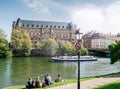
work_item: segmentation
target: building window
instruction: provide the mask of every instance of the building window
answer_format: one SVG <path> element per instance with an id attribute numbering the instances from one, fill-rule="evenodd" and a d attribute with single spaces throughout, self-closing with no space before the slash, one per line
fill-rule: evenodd
<path id="1" fill-rule="evenodd" d="M 56 28 L 56 25 L 53 27 Z"/>
<path id="2" fill-rule="evenodd" d="M 23 26 L 24 28 L 24 23 Z"/>
<path id="3" fill-rule="evenodd" d="M 61 27 L 64 28 L 64 26 Z"/>
<path id="4" fill-rule="evenodd" d="M 29 24 L 27 24 L 27 27 L 29 27 Z"/>
<path id="5" fill-rule="evenodd" d="M 46 25 L 46 28 L 48 28 L 48 25 Z"/>
<path id="6" fill-rule="evenodd" d="M 52 25 L 49 27 L 52 28 Z"/>
<path id="7" fill-rule="evenodd" d="M 41 25 L 41 28 L 43 28 L 43 25 Z"/>
<path id="8" fill-rule="evenodd" d="M 39 27 L 39 25 L 35 26 L 38 27 Z"/>
<path id="9" fill-rule="evenodd" d="M 34 27 L 34 24 L 31 26 Z"/>
<path id="10" fill-rule="evenodd" d="M 57 27 L 60 28 L 60 26 Z"/>

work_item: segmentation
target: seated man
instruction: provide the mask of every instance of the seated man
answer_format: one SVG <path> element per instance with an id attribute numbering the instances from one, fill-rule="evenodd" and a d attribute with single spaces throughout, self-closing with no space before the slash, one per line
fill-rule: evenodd
<path id="1" fill-rule="evenodd" d="M 34 82 L 31 77 L 30 77 L 27 83 L 26 88 L 30 89 L 28 88 L 34 88 Z"/>
<path id="2" fill-rule="evenodd" d="M 61 75 L 59 73 L 57 80 L 56 78 L 55 82 L 61 82 L 62 80 Z"/>
<path id="3" fill-rule="evenodd" d="M 43 87 L 48 86 L 51 84 L 50 81 L 50 79 L 46 76 L 48 75 L 44 75 L 45 78 L 44 79 L 43 86 L 42 84 Z"/>

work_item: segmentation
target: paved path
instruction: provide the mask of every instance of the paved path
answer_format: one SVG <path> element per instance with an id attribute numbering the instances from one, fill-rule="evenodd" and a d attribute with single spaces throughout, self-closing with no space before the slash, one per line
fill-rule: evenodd
<path id="1" fill-rule="evenodd" d="M 120 78 L 116 77 L 112 77 L 114 78 L 111 77 L 109 78 L 97 78 L 89 80 L 84 81 L 80 83 L 80 89 L 92 89 L 98 86 L 102 85 L 113 82 L 119 80 L 120 80 Z M 73 84 L 68 84 L 64 85 L 51 88 L 48 89 L 77 89 L 77 83 L 71 83 Z"/>

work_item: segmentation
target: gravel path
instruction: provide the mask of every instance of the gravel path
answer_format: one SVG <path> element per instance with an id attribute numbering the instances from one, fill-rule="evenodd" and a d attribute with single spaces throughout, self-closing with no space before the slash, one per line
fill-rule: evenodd
<path id="1" fill-rule="evenodd" d="M 89 80 L 84 81 L 80 83 L 80 89 L 92 89 L 98 86 L 102 85 L 113 82 L 119 80 L 120 80 L 120 78 L 118 77 L 112 77 L 114 78 L 111 77 L 109 78 L 97 78 Z M 68 84 L 64 85 L 51 88 L 48 89 L 77 89 L 77 83 L 71 83 L 73 84 Z"/>

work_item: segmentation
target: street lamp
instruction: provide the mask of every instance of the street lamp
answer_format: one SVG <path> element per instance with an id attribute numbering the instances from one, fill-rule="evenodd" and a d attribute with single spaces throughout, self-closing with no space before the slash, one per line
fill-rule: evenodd
<path id="1" fill-rule="evenodd" d="M 76 41 L 75 47 L 78 52 L 78 89 L 80 89 L 80 55 L 81 43 L 83 33 L 80 33 L 80 29 L 76 30 L 76 34 L 75 32 L 76 36 L 77 42 Z"/>

